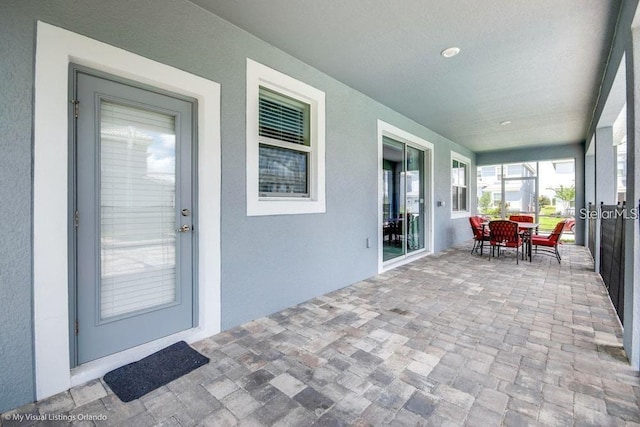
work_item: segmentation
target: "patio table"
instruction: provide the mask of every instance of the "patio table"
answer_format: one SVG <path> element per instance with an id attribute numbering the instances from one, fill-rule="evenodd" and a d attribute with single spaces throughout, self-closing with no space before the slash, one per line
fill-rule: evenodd
<path id="1" fill-rule="evenodd" d="M 523 242 L 525 247 L 523 249 L 522 258 L 524 261 L 525 251 L 530 262 L 532 261 L 532 255 L 531 234 L 533 229 L 537 229 L 539 225 L 538 223 L 522 222 L 517 222 L 519 230 L 521 229 L 525 230 L 522 232 Z M 485 228 L 489 225 L 489 221 L 486 221 L 481 224 L 482 226 L 482 230 L 483 236 L 485 232 Z M 484 240 L 481 243 L 481 254 L 482 256 Z"/>
<path id="2" fill-rule="evenodd" d="M 523 242 L 525 246 L 523 251 L 522 258 L 524 261 L 525 251 L 531 263 L 532 260 L 532 251 L 531 238 L 532 230 L 538 228 L 539 224 L 537 223 L 521 222 L 517 222 L 519 230 L 525 230 L 522 232 Z"/>

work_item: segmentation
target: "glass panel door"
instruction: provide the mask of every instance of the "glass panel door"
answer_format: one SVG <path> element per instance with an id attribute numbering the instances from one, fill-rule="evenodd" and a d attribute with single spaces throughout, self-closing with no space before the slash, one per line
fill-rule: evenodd
<path id="1" fill-rule="evenodd" d="M 424 154 L 421 150 L 408 146 L 406 148 L 406 208 L 407 230 L 407 252 L 411 252 L 425 248 L 424 237 L 425 234 L 423 229 L 424 223 L 424 178 L 423 174 L 424 164 Z"/>
<path id="2" fill-rule="evenodd" d="M 130 85 L 74 69 L 75 89 L 81 109 L 78 115 L 75 142 L 76 251 L 75 264 L 76 315 L 75 328 L 76 359 L 71 363 L 80 364 L 188 329 L 194 325 L 193 274 L 193 173 L 192 102 Z"/>
<path id="3" fill-rule="evenodd" d="M 539 162 L 539 214 L 540 232 L 550 233 L 559 221 L 566 219 L 567 223 L 563 231 L 562 240 L 565 242 L 575 240 L 575 159 L 556 159 L 558 160 Z"/>
<path id="4" fill-rule="evenodd" d="M 425 218 L 425 194 L 424 186 L 425 178 L 424 173 L 425 155 L 424 151 L 386 137 L 383 140 L 383 242 L 383 262 L 395 259 L 425 248 L 425 234 L 424 230 Z"/>
<path id="5" fill-rule="evenodd" d="M 384 137 L 383 142 L 383 262 L 405 255 L 404 235 L 405 235 L 403 216 L 405 209 L 404 203 L 405 151 L 405 146 L 401 143 Z"/>
<path id="6" fill-rule="evenodd" d="M 501 219 L 503 202 L 502 197 L 502 165 L 489 165 L 487 166 L 479 166 L 477 169 L 477 199 L 478 213 L 488 219 Z"/>
<path id="7" fill-rule="evenodd" d="M 523 162 L 503 165 L 503 203 L 504 214 L 506 219 L 513 215 L 524 215 L 533 217 L 536 222 L 538 212 L 537 185 L 537 162 Z"/>
<path id="8" fill-rule="evenodd" d="M 101 277 L 100 284 L 100 320 L 127 314 L 176 301 L 176 244 L 175 195 L 176 191 L 175 160 L 175 120 L 173 116 L 101 101 L 101 126 L 100 161 L 101 165 L 100 218 Z"/>
<path id="9" fill-rule="evenodd" d="M 504 180 L 504 203 L 507 219 L 512 215 L 527 215 L 533 217 L 535 222 L 537 218 L 537 201 L 536 178 L 523 178 L 517 179 L 509 178 Z"/>

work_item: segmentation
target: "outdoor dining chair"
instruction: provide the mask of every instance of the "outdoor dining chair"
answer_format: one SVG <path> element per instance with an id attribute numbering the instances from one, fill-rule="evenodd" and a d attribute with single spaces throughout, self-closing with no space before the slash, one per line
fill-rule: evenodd
<path id="1" fill-rule="evenodd" d="M 472 229 L 474 241 L 474 245 L 471 252 L 472 254 L 480 249 L 480 254 L 482 255 L 484 243 L 490 241 L 489 236 L 489 229 L 482 226 L 484 219 L 478 216 L 472 216 L 468 218 Z"/>
<path id="2" fill-rule="evenodd" d="M 523 222 L 530 223 L 534 223 L 535 219 L 534 216 L 528 215 L 512 215 L 508 217 L 510 221 L 520 222 L 525 223 Z M 529 230 L 525 229 L 521 228 L 520 231 L 527 231 Z M 536 227 L 536 235 L 537 233 L 538 229 Z"/>
<path id="3" fill-rule="evenodd" d="M 539 250 L 546 253 L 555 255 L 555 256 L 559 263 L 561 262 L 561 258 L 560 254 L 558 250 L 558 246 L 560 243 L 560 239 L 565 226 L 566 220 L 564 220 L 557 223 L 553 231 L 549 236 L 533 235 L 531 238 L 531 245 L 535 247 L 535 253 L 538 254 L 538 247 L 542 247 Z"/>
<path id="4" fill-rule="evenodd" d="M 490 238 L 491 252 L 491 256 L 494 257 L 496 248 L 497 248 L 499 257 L 501 248 L 516 248 L 516 262 L 519 263 L 519 254 L 520 248 L 523 244 L 523 240 L 519 233 L 518 224 L 515 222 L 507 220 L 495 220 L 489 222 Z"/>

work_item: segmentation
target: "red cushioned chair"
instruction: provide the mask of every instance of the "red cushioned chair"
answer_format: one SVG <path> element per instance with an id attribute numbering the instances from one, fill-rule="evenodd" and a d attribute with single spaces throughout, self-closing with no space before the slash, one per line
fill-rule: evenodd
<path id="1" fill-rule="evenodd" d="M 511 215 L 509 218 L 510 221 L 521 222 L 534 223 L 534 219 L 536 219 L 532 216 L 526 215 Z M 528 229 L 521 228 L 519 231 L 524 232 L 522 231 L 527 231 Z M 536 229 L 536 235 L 537 233 L 537 227 Z"/>
<path id="2" fill-rule="evenodd" d="M 509 248 L 516 248 L 516 260 L 519 264 L 519 250 L 523 243 L 523 240 L 519 233 L 518 226 L 516 222 L 505 220 L 495 220 L 489 222 L 490 238 L 491 250 L 492 256 L 495 256 L 495 250 L 498 249 L 498 257 L 500 254 L 500 247 Z"/>
<path id="3" fill-rule="evenodd" d="M 561 257 L 558 250 L 558 245 L 560 244 L 560 240 L 563 230 L 565 226 L 566 220 L 565 220 L 556 224 L 556 225 L 553 231 L 549 236 L 545 236 L 535 235 L 531 236 L 531 242 L 532 246 L 535 246 L 535 253 L 538 254 L 538 247 L 542 247 L 539 250 L 546 253 L 555 255 L 555 256 L 559 263 L 561 262 Z"/>
<path id="4" fill-rule="evenodd" d="M 482 224 L 485 220 L 481 217 L 477 216 L 470 216 L 469 220 L 472 230 L 474 238 L 474 245 L 472 249 L 471 253 L 476 252 L 479 248 L 481 256 L 483 252 L 484 241 L 489 241 L 489 230 L 487 227 L 483 227 Z"/>

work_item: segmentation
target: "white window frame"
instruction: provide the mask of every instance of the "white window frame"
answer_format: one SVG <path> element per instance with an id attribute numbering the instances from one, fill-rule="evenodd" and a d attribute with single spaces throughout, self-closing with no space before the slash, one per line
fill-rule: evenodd
<path id="1" fill-rule="evenodd" d="M 311 86 L 264 65 L 247 58 L 247 91 L 246 114 L 246 178 L 247 216 L 255 216 L 322 213 L 326 213 L 325 178 L 325 93 Z M 259 90 L 260 86 L 310 105 L 308 184 L 309 193 L 308 197 L 285 197 L 269 196 L 261 197 L 259 193 Z"/>
<path id="2" fill-rule="evenodd" d="M 450 195 L 449 199 L 451 204 L 451 218 L 462 218 L 470 216 L 470 178 L 469 178 L 471 167 L 471 160 L 467 157 L 463 155 L 453 151 L 451 151 L 451 156 L 449 164 L 450 178 L 453 167 L 453 160 L 466 164 L 467 168 L 467 172 L 465 175 L 467 192 L 466 193 L 466 202 L 467 210 L 462 210 L 454 211 L 453 208 L 454 208 L 452 200 L 453 198 L 453 182 L 450 183 Z"/>
<path id="3" fill-rule="evenodd" d="M 104 375 L 108 371 L 140 359 L 179 340 L 195 342 L 221 331 L 220 260 L 220 84 L 75 33 L 38 21 L 37 33 L 35 74 L 33 236 L 34 328 L 36 399 L 42 399 Z M 69 205 L 69 143 L 68 138 L 69 66 L 71 62 L 142 83 L 195 98 L 198 102 L 198 200 L 199 219 L 198 260 L 198 326 L 70 369 L 69 314 Z"/>

